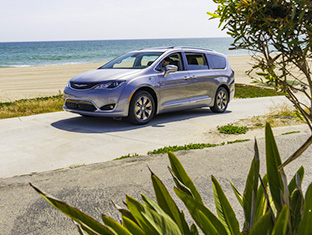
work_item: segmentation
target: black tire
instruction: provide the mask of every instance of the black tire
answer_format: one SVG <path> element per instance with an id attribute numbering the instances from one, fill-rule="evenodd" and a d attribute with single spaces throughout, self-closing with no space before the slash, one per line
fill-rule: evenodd
<path id="1" fill-rule="evenodd" d="M 142 90 L 134 94 L 134 95 L 131 100 L 129 108 L 129 112 L 128 119 L 131 123 L 138 125 L 147 124 L 153 117 L 155 113 L 155 103 L 154 99 L 150 93 Z"/>
<path id="2" fill-rule="evenodd" d="M 223 87 L 219 87 L 216 94 L 214 104 L 214 106 L 210 108 L 212 112 L 217 113 L 222 113 L 226 111 L 229 101 L 229 94 L 227 90 Z"/>

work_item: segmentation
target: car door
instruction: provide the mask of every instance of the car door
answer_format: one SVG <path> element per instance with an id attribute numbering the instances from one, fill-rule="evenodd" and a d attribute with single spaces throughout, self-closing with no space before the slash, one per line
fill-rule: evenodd
<path id="1" fill-rule="evenodd" d="M 208 64 L 206 56 L 204 53 L 192 52 L 185 52 L 186 67 L 188 71 L 190 79 L 189 80 L 189 89 L 194 92 L 190 98 L 190 104 L 203 104 L 208 105 L 212 102 L 214 93 L 215 81 L 214 79 L 216 74 L 213 70 L 210 70 Z"/>
<path id="2" fill-rule="evenodd" d="M 189 73 L 184 68 L 181 53 L 174 53 L 169 56 L 172 64 L 178 66 L 178 71 L 171 73 L 166 77 L 164 77 L 164 72 L 162 72 L 158 75 L 158 79 L 160 87 L 159 93 L 160 95 L 159 99 L 160 109 L 163 110 L 182 107 L 189 105 L 189 98 L 193 95 L 189 88 Z"/>

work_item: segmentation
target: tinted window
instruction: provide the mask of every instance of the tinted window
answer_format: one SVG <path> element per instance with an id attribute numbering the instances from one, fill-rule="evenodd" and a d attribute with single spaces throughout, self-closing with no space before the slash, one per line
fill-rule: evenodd
<path id="1" fill-rule="evenodd" d="M 201 70 L 208 69 L 207 60 L 206 62 L 205 56 L 204 54 L 192 53 L 187 53 L 184 55 L 186 55 L 188 67 L 188 70 Z"/>
<path id="2" fill-rule="evenodd" d="M 210 68 L 213 69 L 224 69 L 226 66 L 226 59 L 223 57 L 216 55 L 208 55 Z"/>

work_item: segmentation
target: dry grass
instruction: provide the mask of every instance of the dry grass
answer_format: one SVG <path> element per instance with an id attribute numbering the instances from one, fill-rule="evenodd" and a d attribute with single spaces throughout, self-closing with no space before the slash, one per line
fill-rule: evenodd
<path id="1" fill-rule="evenodd" d="M 61 95 L 52 96 L 48 97 L 23 100 L 18 100 L 13 102 L 1 103 L 0 104 L 0 119 L 15 117 L 26 116 L 43 113 L 53 112 L 60 111 L 62 110 L 63 100 L 63 95 L 59 94 Z"/>
<path id="2" fill-rule="evenodd" d="M 262 128 L 265 127 L 266 123 L 270 123 L 271 127 L 283 126 L 287 126 L 299 124 L 303 124 L 305 123 L 301 116 L 300 115 L 294 108 L 294 107 L 290 105 L 285 103 L 286 104 L 279 104 L 281 105 L 272 106 L 269 110 L 271 111 L 267 114 L 262 116 L 256 116 L 251 118 L 245 119 L 240 120 L 234 123 L 234 125 L 242 126 L 246 126 L 250 129 Z"/>

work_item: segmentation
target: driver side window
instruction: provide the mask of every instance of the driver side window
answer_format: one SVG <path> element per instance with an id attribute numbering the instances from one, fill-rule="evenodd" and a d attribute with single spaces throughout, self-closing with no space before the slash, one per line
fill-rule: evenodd
<path id="1" fill-rule="evenodd" d="M 171 54 L 169 57 L 171 61 L 171 63 L 169 63 L 178 67 L 178 71 L 180 71 L 184 70 L 183 68 L 183 64 L 182 62 L 180 53 L 173 53 L 175 54 Z"/>
<path id="2" fill-rule="evenodd" d="M 168 61 L 169 62 L 164 64 L 174 65 L 178 67 L 178 71 L 180 71 L 184 70 L 182 61 L 181 57 L 182 58 L 180 53 L 174 53 L 170 55 L 165 58 L 164 60 Z M 157 67 L 157 70 L 163 70 L 162 63 L 161 61 L 160 63 Z"/>

